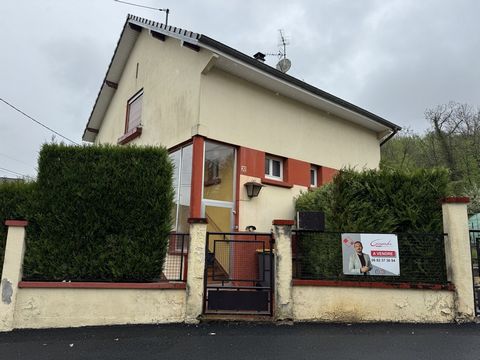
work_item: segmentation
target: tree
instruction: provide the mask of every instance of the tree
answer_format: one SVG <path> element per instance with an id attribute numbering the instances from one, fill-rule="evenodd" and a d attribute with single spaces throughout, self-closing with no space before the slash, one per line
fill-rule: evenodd
<path id="1" fill-rule="evenodd" d="M 456 195 L 469 195 L 476 198 L 480 188 L 480 110 L 470 105 L 456 102 L 451 102 L 425 110 L 425 118 L 430 122 L 430 127 L 424 135 L 418 135 L 409 130 L 403 132 L 382 147 L 382 156 L 381 167 L 395 169 L 407 169 L 441 167 L 445 167 L 449 170 L 452 190 Z M 472 202 L 469 210 L 474 211 L 475 206 Z"/>

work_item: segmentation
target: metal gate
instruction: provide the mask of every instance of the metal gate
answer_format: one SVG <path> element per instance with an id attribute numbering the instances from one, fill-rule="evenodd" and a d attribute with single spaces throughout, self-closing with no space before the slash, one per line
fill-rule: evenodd
<path id="1" fill-rule="evenodd" d="M 205 275 L 204 308 L 204 314 L 250 314 L 271 316 L 273 312 L 273 238 L 271 233 L 236 232 L 232 233 L 208 232 L 207 237 Z"/>
<path id="2" fill-rule="evenodd" d="M 480 280 L 479 267 L 480 245 L 480 230 L 470 230 L 470 241 L 471 249 L 472 265 L 473 285 L 474 289 L 475 311 L 476 316 L 480 315 Z"/>

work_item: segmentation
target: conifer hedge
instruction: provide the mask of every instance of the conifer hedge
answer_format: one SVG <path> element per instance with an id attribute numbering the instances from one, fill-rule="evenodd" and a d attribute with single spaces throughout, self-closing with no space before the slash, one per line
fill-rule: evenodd
<path id="1" fill-rule="evenodd" d="M 324 211 L 326 230 L 334 232 L 399 233 L 409 233 L 410 235 L 399 235 L 399 248 L 402 279 L 434 279 L 438 282 L 445 282 L 445 264 L 442 237 L 442 222 L 441 199 L 447 196 L 449 180 L 447 169 L 426 169 L 410 171 L 404 171 L 387 169 L 356 172 L 350 169 L 344 169 L 334 178 L 333 182 L 314 191 L 300 195 L 295 203 L 298 211 Z M 325 234 L 321 236 L 310 235 L 302 242 L 304 261 L 304 270 L 318 278 L 342 278 L 342 251 L 339 236 Z M 426 236 L 421 233 L 439 234 L 439 236 Z M 355 280 L 368 280 L 363 278 L 356 277 Z"/>
<path id="2" fill-rule="evenodd" d="M 106 146 L 74 147 L 54 144 L 44 145 L 40 153 L 37 185 L 32 208 L 34 223 L 29 225 L 27 233 L 27 248 L 24 264 L 24 280 L 69 281 L 152 281 L 160 278 L 167 247 L 168 235 L 171 229 L 171 211 L 173 202 L 172 167 L 166 149 L 154 147 L 126 147 Z"/>
<path id="3" fill-rule="evenodd" d="M 35 185 L 33 182 L 19 181 L 13 182 L 0 182 L 0 222 L 1 220 L 0 228 L 0 268 L 3 264 L 4 252 L 7 234 L 7 228 L 5 225 L 5 220 L 11 220 L 15 219 L 20 220 L 24 220 L 29 218 L 29 211 L 33 190 Z"/>

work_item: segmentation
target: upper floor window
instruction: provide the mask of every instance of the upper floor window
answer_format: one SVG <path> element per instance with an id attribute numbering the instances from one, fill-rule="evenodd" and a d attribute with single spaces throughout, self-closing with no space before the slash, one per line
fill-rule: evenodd
<path id="1" fill-rule="evenodd" d="M 268 155 L 266 155 L 265 160 L 265 177 L 271 179 L 283 181 L 283 159 L 275 157 Z"/>
<path id="2" fill-rule="evenodd" d="M 128 101 L 127 107 L 126 126 L 125 131 L 126 133 L 136 128 L 141 125 L 142 115 L 143 89 Z"/>
<path id="3" fill-rule="evenodd" d="M 314 165 L 312 165 L 310 169 L 310 186 L 313 187 L 317 187 L 318 185 L 318 167 Z"/>

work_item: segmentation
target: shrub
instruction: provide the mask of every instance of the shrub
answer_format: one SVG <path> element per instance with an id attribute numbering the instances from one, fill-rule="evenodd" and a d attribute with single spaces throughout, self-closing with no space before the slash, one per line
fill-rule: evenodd
<path id="1" fill-rule="evenodd" d="M 334 179 L 330 185 L 324 186 L 313 192 L 302 194 L 296 201 L 297 210 L 325 211 L 326 230 L 335 232 L 400 233 L 442 233 L 442 224 L 441 199 L 448 194 L 448 171 L 441 169 L 405 171 L 385 169 L 356 172 L 350 169 L 344 169 Z M 445 274 L 444 248 L 438 236 L 424 236 L 418 235 L 399 236 L 399 252 L 404 255 L 401 259 L 402 278 L 422 277 L 424 279 L 439 278 L 438 274 Z M 303 255 L 303 271 L 316 277 L 327 278 L 342 276 L 341 261 L 342 253 L 339 235 L 333 238 L 325 234 L 317 236 L 310 235 L 298 244 Z M 412 262 L 412 256 L 423 257 Z"/>
<path id="2" fill-rule="evenodd" d="M 29 218 L 29 210 L 32 196 L 35 185 L 33 182 L 19 181 L 13 182 L 0 182 L 0 222 L 1 220 L 0 229 L 0 265 L 3 265 L 4 252 L 7 233 L 7 228 L 5 225 L 5 220 L 15 219 L 24 220 Z"/>
<path id="3" fill-rule="evenodd" d="M 173 200 L 172 167 L 165 149 L 150 147 L 125 147 L 107 146 L 73 147 L 62 145 L 43 145 L 39 159 L 38 190 L 35 194 L 33 212 L 38 227 L 27 233 L 27 248 L 24 265 L 24 278 L 31 280 L 136 281 L 150 281 L 160 277 L 167 248 L 168 236 L 171 229 L 170 217 Z"/>

